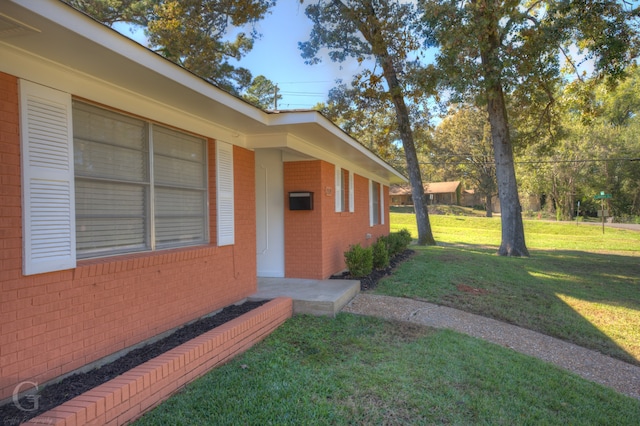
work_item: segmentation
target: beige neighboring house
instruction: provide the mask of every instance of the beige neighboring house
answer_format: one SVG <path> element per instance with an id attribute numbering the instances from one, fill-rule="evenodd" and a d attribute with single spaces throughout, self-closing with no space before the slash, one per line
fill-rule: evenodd
<path id="1" fill-rule="evenodd" d="M 461 192 L 462 195 L 460 204 L 465 207 L 473 207 L 479 205 L 484 205 L 485 201 L 485 197 L 480 196 L 474 189 L 466 189 Z M 520 197 L 520 201 L 523 211 L 538 211 L 541 209 L 540 198 L 534 194 L 522 194 Z M 500 199 L 495 195 L 492 199 L 492 213 L 500 213 L 501 209 L 500 204 Z"/>
<path id="2" fill-rule="evenodd" d="M 461 193 L 461 186 L 460 181 L 453 181 L 451 182 L 433 182 L 424 184 L 424 192 L 427 196 L 427 204 L 433 204 L 460 205 Z M 413 205 L 410 185 L 406 184 L 400 185 L 392 185 L 390 188 L 390 205 L 400 206 L 407 205 Z"/>

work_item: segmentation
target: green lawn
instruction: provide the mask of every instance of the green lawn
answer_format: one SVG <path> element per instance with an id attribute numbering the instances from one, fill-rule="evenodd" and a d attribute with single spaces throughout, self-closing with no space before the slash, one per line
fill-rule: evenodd
<path id="1" fill-rule="evenodd" d="M 362 424 L 602 424 L 635 425 L 640 417 L 640 401 L 627 397 L 537 360 L 505 348 L 449 331 L 438 331 L 425 327 L 341 313 L 336 319 L 298 316 L 288 321 L 263 342 L 231 362 L 211 372 L 139 420 L 137 425 L 163 425 L 172 424 L 193 425 L 216 424 L 277 425 L 327 424 L 344 425 Z"/>
<path id="2" fill-rule="evenodd" d="M 627 252 L 627 254 L 638 256 L 640 252 L 640 232 L 631 231 L 613 228 L 606 228 L 603 235 L 601 226 L 582 223 L 578 225 L 574 223 L 531 220 L 524 220 L 526 245 L 530 249 L 536 249 Z M 453 244 L 480 245 L 498 248 L 500 244 L 501 232 L 500 218 L 444 215 L 430 215 L 430 221 L 435 239 L 439 242 Z M 410 230 L 413 236 L 417 239 L 417 229 L 415 221 L 415 215 L 407 213 L 391 213 L 390 221 L 391 231 L 397 231 L 403 228 Z"/>
<path id="3" fill-rule="evenodd" d="M 640 416 L 640 402 L 551 365 L 500 346 L 454 332 L 341 313 L 336 319 L 296 316 L 243 355 L 194 382 L 137 422 L 141 425 L 190 424 L 337 424 L 601 424 L 636 425 Z M 530 258 L 505 258 L 494 255 L 500 240 L 500 218 L 430 216 L 438 247 L 415 247 L 417 254 L 377 287 L 379 293 L 424 299 L 514 323 L 590 347 L 637 364 L 640 358 L 640 233 L 608 229 L 603 237 L 601 228 L 544 222 L 525 222 Z M 407 228 L 416 236 L 415 221 L 410 213 L 394 213 L 391 217 L 392 230 Z"/>
<path id="4" fill-rule="evenodd" d="M 438 247 L 416 247 L 417 255 L 398 269 L 394 275 L 379 284 L 376 291 L 382 294 L 422 299 L 499 319 L 571 341 L 633 363 L 640 364 L 640 232 L 607 228 L 603 237 L 601 228 L 595 226 L 533 221 L 525 221 L 526 238 L 531 258 L 507 258 L 494 255 L 500 240 L 500 219 L 433 215 L 431 221 Z M 414 215 L 392 213 L 391 222 L 394 229 L 407 228 L 417 237 Z"/>

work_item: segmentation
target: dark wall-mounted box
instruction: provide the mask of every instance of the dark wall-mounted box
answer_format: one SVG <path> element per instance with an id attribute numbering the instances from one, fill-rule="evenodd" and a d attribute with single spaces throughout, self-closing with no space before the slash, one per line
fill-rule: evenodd
<path id="1" fill-rule="evenodd" d="M 313 192 L 289 192 L 289 210 L 313 210 Z"/>

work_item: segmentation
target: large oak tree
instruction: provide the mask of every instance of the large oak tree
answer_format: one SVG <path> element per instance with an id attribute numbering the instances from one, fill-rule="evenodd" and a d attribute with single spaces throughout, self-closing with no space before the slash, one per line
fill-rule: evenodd
<path id="1" fill-rule="evenodd" d="M 509 123 L 508 102 L 528 102 L 527 96 L 542 91 L 548 93 L 549 103 L 554 101 L 550 83 L 559 77 L 564 62 L 579 73 L 579 62 L 585 59 L 591 60 L 596 74 L 618 76 L 636 53 L 638 9 L 634 10 L 625 1 L 595 0 L 420 0 L 433 45 L 439 48 L 437 63 L 446 78 L 442 85 L 458 96 L 486 107 L 490 120 L 502 219 L 502 239 L 498 254 L 513 256 L 528 256 L 524 232 L 514 165 L 514 153 Z M 516 101 L 510 98 L 518 87 L 521 98 Z"/>
<path id="2" fill-rule="evenodd" d="M 366 74 L 375 88 L 381 80 L 387 85 L 385 89 L 395 109 L 398 133 L 403 145 L 416 215 L 418 232 L 418 245 L 434 245 L 435 241 L 433 237 L 426 205 L 423 186 L 410 117 L 410 113 L 405 97 L 411 93 L 404 76 L 408 69 L 416 64 L 409 60 L 412 53 L 421 45 L 412 26 L 418 21 L 417 11 L 414 4 L 405 2 L 389 0 L 320 0 L 306 7 L 306 15 L 314 22 L 309 41 L 299 44 L 303 56 L 311 64 L 319 62 L 321 50 L 328 49 L 328 55 L 334 61 L 341 62 L 350 58 L 362 62 L 372 59 L 381 71 L 369 70 Z"/>

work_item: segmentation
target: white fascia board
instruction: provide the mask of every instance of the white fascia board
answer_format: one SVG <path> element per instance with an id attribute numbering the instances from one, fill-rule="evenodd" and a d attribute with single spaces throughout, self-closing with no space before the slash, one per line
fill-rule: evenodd
<path id="1" fill-rule="evenodd" d="M 296 135 L 295 133 L 278 133 L 276 134 L 271 134 L 253 135 L 247 136 L 247 144 L 250 149 L 280 149 L 289 154 L 295 153 L 300 156 L 291 155 L 286 158 L 296 158 L 291 161 L 307 161 L 313 159 L 325 161 L 332 164 L 337 164 L 359 175 L 375 180 L 384 182 L 389 186 L 389 179 L 358 165 L 346 158 L 309 141 Z"/>
<path id="2" fill-rule="evenodd" d="M 203 79 L 112 29 L 79 12 L 58 0 L 10 0 L 14 3 L 41 17 L 74 33 L 79 37 L 90 41 L 95 44 L 111 51 L 121 57 L 123 61 L 133 62 L 149 70 L 155 74 L 163 76 L 168 80 L 179 84 L 199 95 L 222 104 L 252 119 L 264 124 L 267 120 L 267 113 L 215 86 Z M 82 57 L 83 52 L 79 51 L 77 56 Z"/>
<path id="3" fill-rule="evenodd" d="M 270 127 L 279 126 L 290 127 L 294 129 L 298 126 L 308 125 L 312 124 L 317 126 L 322 130 L 329 133 L 328 138 L 319 133 L 317 140 L 312 142 L 324 152 L 328 153 L 334 160 L 327 160 L 335 164 L 345 164 L 345 158 L 341 156 L 337 156 L 330 151 L 329 146 L 329 139 L 337 140 L 354 150 L 368 161 L 374 163 L 376 167 L 384 169 L 387 175 L 386 181 L 403 182 L 407 182 L 406 178 L 387 163 L 346 133 L 336 125 L 317 111 L 291 111 L 271 114 L 269 122 Z M 372 175 L 369 171 L 369 175 L 376 176 L 374 179 L 380 180 L 380 175 Z M 253 140 L 252 136 L 249 140 Z"/>
<path id="4" fill-rule="evenodd" d="M 206 137 L 227 141 L 236 145 L 246 146 L 245 137 L 236 130 L 222 126 L 218 123 L 210 121 L 150 98 L 85 74 L 78 71 L 30 54 L 0 42 L 0 55 L 4 60 L 0 62 L 0 71 L 43 85 L 74 95 L 73 96 L 121 110 L 126 113 L 133 114 Z"/>

